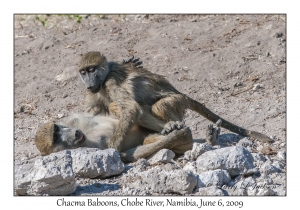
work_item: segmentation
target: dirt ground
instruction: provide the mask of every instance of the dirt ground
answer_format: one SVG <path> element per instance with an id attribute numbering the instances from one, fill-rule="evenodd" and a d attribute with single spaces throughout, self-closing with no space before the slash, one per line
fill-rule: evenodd
<path id="1" fill-rule="evenodd" d="M 100 51 L 111 61 L 121 61 L 131 55 L 138 57 L 143 61 L 143 66 L 153 72 L 165 76 L 177 89 L 204 104 L 217 114 L 240 126 L 264 133 L 272 137 L 277 142 L 286 142 L 286 15 L 79 15 L 15 15 L 14 21 L 14 160 L 28 159 L 40 155 L 34 144 L 34 136 L 39 126 L 50 119 L 57 119 L 75 112 L 83 111 L 83 93 L 84 87 L 76 71 L 81 55 L 89 51 Z M 192 131 L 194 140 L 205 138 L 205 129 L 210 122 L 193 111 L 187 111 L 185 121 Z M 230 132 L 222 128 L 222 133 Z"/>

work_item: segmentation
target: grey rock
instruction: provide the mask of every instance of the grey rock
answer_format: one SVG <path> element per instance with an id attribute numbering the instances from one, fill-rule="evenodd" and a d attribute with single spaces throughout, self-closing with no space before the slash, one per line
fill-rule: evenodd
<path id="1" fill-rule="evenodd" d="M 277 153 L 277 157 L 278 157 L 280 161 L 286 162 L 286 152 L 284 151 L 280 151 Z"/>
<path id="2" fill-rule="evenodd" d="M 206 152 L 197 158 L 196 162 L 197 168 L 197 173 L 201 173 L 205 171 L 213 170 L 218 169 L 222 169 L 227 170 L 231 177 L 239 175 L 239 174 L 248 173 L 252 170 L 254 170 L 253 158 L 251 154 L 248 150 L 243 147 L 237 146 L 233 146 L 235 147 L 228 147 Z"/>
<path id="3" fill-rule="evenodd" d="M 284 170 L 284 164 L 282 164 L 282 163 L 278 161 L 275 161 L 271 164 L 278 169 L 279 169 L 280 173 L 283 168 Z"/>
<path id="4" fill-rule="evenodd" d="M 213 171 L 209 171 L 199 174 L 197 177 L 197 187 L 199 188 L 203 187 L 216 186 L 220 186 L 220 187 L 227 184 L 231 181 L 231 178 L 229 174 L 226 170 L 224 170 L 218 169 Z"/>
<path id="5" fill-rule="evenodd" d="M 207 196 L 223 196 L 228 195 L 226 191 L 218 188 L 215 186 L 210 186 L 212 187 L 199 188 L 199 191 L 194 195 Z"/>
<path id="6" fill-rule="evenodd" d="M 260 168 L 261 173 L 267 174 L 268 175 L 273 173 L 277 173 L 281 172 L 280 168 L 278 168 L 268 162 L 267 162 L 263 164 L 262 164 Z"/>
<path id="7" fill-rule="evenodd" d="M 201 155 L 207 151 L 208 151 L 212 150 L 212 146 L 210 144 L 206 143 L 193 143 L 193 147 L 192 150 L 190 150 L 184 153 L 184 159 L 193 161 L 194 160 L 195 160 Z"/>
<path id="8" fill-rule="evenodd" d="M 179 168 L 178 169 L 174 168 L 171 164 L 167 164 L 164 166 L 157 166 L 140 174 L 142 180 L 141 184 L 142 184 L 153 192 L 158 193 L 178 193 L 183 195 L 192 193 L 192 192 L 195 187 L 197 183 L 197 179 L 195 175 L 191 172 L 185 171 Z"/>
<path id="9" fill-rule="evenodd" d="M 148 163 L 151 165 L 159 163 L 167 163 L 171 162 L 171 160 L 175 157 L 175 153 L 172 151 L 167 149 L 163 149 L 161 150 L 156 153 L 152 155 L 148 158 Z"/>
<path id="10" fill-rule="evenodd" d="M 254 161 L 254 165 L 257 167 L 259 167 L 266 161 L 266 157 L 265 159 L 264 155 L 257 153 L 251 153 L 253 157 Z"/>
<path id="11" fill-rule="evenodd" d="M 122 173 L 125 167 L 121 159 L 119 154 L 116 150 L 112 149 L 101 150 L 96 148 L 77 148 L 79 149 L 70 150 L 73 160 L 73 170 L 77 177 L 92 178 L 103 178 L 115 175 Z"/>
<path id="12" fill-rule="evenodd" d="M 19 162 L 15 164 L 15 190 L 16 194 L 21 195 L 68 195 L 72 193 L 76 190 L 76 186 L 75 175 L 72 168 L 72 158 L 69 151 L 64 151 L 59 153 L 54 153 L 50 155 L 46 156 L 38 157 L 30 160 Z"/>
<path id="13" fill-rule="evenodd" d="M 235 134 L 230 134 L 230 133 L 228 134 L 223 134 L 218 136 L 218 141 L 221 146 L 231 146 L 238 142 L 238 141 L 243 138 L 239 135 Z"/>
<path id="14" fill-rule="evenodd" d="M 250 139 L 249 141 L 249 138 L 245 137 L 247 138 L 244 138 L 240 140 L 239 141 L 236 145 L 237 146 L 242 146 L 247 148 L 249 145 L 250 147 L 254 144 L 253 143 Z"/>

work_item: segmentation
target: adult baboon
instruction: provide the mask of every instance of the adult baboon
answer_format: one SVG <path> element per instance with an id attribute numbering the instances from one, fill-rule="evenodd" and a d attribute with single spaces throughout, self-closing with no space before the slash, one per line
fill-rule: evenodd
<path id="1" fill-rule="evenodd" d="M 80 147 L 90 147 L 94 148 L 107 149 L 109 145 L 119 121 L 115 116 L 110 115 L 106 116 L 100 115 L 94 116 L 87 113 L 78 113 L 62 119 L 62 122 L 49 122 L 41 126 L 37 132 L 35 138 L 35 143 L 42 155 L 46 155 L 66 149 L 72 149 Z M 174 130 L 166 136 L 157 134 L 149 134 L 149 130 L 140 127 L 136 125 L 130 128 L 125 137 L 125 141 L 122 142 L 122 146 L 123 150 L 120 154 L 122 161 L 127 162 L 133 162 L 140 158 L 145 158 L 164 148 L 173 150 L 177 154 L 182 154 L 186 151 L 191 149 L 193 140 L 190 130 L 187 128 L 182 128 L 178 130 Z"/>
<path id="2" fill-rule="evenodd" d="M 269 142 L 273 140 L 261 133 L 245 129 L 227 121 L 217 115 L 200 103 L 179 92 L 162 76 L 152 73 L 145 69 L 138 70 L 134 67 L 119 64 L 112 62 L 107 62 L 106 57 L 99 52 L 89 52 L 84 54 L 79 63 L 79 73 L 87 89 L 85 101 L 85 111 L 93 114 L 106 113 L 111 102 L 114 102 L 120 110 L 120 119 L 115 132 L 110 142 L 110 147 L 116 148 L 118 151 L 122 150 L 122 141 L 133 126 L 137 124 L 151 130 L 164 133 L 167 131 L 164 128 L 165 123 L 171 121 L 182 121 L 185 109 L 190 109 L 197 112 L 209 120 L 215 123 L 220 119 L 222 120 L 221 126 L 233 132 L 243 136 L 252 137 L 264 142 Z"/>

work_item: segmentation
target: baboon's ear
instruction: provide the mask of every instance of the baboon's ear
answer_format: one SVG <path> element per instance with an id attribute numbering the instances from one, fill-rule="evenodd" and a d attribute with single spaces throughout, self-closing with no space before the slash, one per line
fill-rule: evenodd
<path id="1" fill-rule="evenodd" d="M 54 126 L 54 122 L 48 122 L 40 127 L 37 132 L 35 138 L 35 142 L 36 146 L 41 153 L 43 155 L 47 155 L 51 153 L 52 146 L 53 144 Z"/>

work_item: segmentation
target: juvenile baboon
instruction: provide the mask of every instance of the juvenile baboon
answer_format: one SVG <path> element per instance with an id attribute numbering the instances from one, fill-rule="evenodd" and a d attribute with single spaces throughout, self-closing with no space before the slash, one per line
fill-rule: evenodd
<path id="1" fill-rule="evenodd" d="M 243 136 L 252 137 L 261 141 L 266 142 L 273 141 L 269 137 L 258 132 L 248 130 L 231 123 L 217 115 L 200 103 L 179 92 L 162 76 L 152 73 L 145 69 L 137 69 L 131 66 L 122 65 L 112 62 L 107 62 L 106 57 L 99 52 L 89 52 L 84 54 L 79 63 L 79 72 L 87 90 L 85 98 L 85 111 L 93 114 L 106 113 L 111 102 L 114 102 L 120 110 L 120 120 L 117 126 L 114 134 L 110 142 L 110 146 L 118 150 L 122 150 L 122 141 L 133 126 L 137 124 L 151 130 L 158 132 L 167 133 L 166 129 L 163 128 L 167 121 L 182 121 L 185 109 L 190 109 L 197 112 L 209 120 L 216 123 L 220 118 L 222 122 L 221 126 L 233 132 Z"/>
<path id="2" fill-rule="evenodd" d="M 62 122 L 49 122 L 41 126 L 37 132 L 35 138 L 35 143 L 42 155 L 46 155 L 66 149 L 72 149 L 80 147 L 90 147 L 94 148 L 107 149 L 109 145 L 119 121 L 116 117 L 110 115 L 106 116 L 100 115 L 94 116 L 87 113 L 78 113 L 62 119 Z M 157 134 L 149 134 L 148 130 L 135 125 L 129 131 L 125 136 L 125 141 L 122 142 L 123 151 L 120 155 L 123 162 L 133 162 L 140 158 L 145 158 L 164 148 L 173 150 L 177 154 L 182 154 L 186 151 L 191 149 L 193 140 L 190 130 L 187 128 L 183 128 L 178 130 L 174 130 L 166 136 Z"/>

